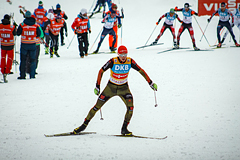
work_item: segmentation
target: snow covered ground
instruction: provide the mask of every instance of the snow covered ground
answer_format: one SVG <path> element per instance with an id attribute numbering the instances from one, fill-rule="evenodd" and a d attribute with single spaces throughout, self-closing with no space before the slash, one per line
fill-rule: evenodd
<path id="1" fill-rule="evenodd" d="M 44 134 L 68 132 L 81 125 L 89 110 L 95 103 L 97 99 L 93 92 L 95 85 L 98 71 L 106 62 L 116 54 L 108 54 L 91 55 L 83 59 L 79 58 L 76 38 L 68 50 L 67 47 L 73 36 L 70 26 L 76 16 L 83 7 L 89 9 L 93 1 L 57 0 L 43 1 L 45 8 L 49 9 L 59 3 L 69 17 L 67 21 L 69 37 L 65 39 L 66 45 L 59 49 L 60 58 L 51 59 L 44 54 L 44 49 L 42 45 L 37 78 L 33 80 L 17 80 L 19 73 L 18 67 L 13 66 L 14 74 L 8 76 L 9 83 L 0 85 L 0 159 L 92 159 L 139 159 L 143 160 L 164 159 L 181 160 L 196 159 L 200 160 L 204 159 L 217 160 L 215 159 L 235 160 L 240 159 L 240 121 L 239 117 L 240 109 L 240 77 L 239 48 L 233 47 L 233 41 L 229 42 L 228 36 L 225 48 L 195 52 L 190 49 L 158 54 L 159 52 L 172 46 L 172 35 L 167 29 L 159 41 L 165 44 L 161 46 L 151 47 L 141 50 L 135 50 L 139 46 L 144 45 L 152 32 L 159 17 L 170 9 L 176 6 L 182 7 L 185 1 L 181 0 L 174 0 L 166 2 L 156 0 L 140 1 L 115 0 L 119 8 L 123 7 L 125 12 L 122 30 L 122 43 L 128 47 L 130 56 L 147 72 L 152 80 L 158 84 L 157 99 L 158 107 L 154 107 L 154 93 L 141 75 L 133 70 L 129 74 L 129 85 L 134 98 L 134 113 L 129 128 L 134 134 L 155 137 L 169 136 L 164 140 L 156 140 L 112 137 L 106 135 L 119 134 L 126 110 L 123 102 L 118 97 L 114 97 L 105 104 L 102 109 L 104 120 L 100 120 L 100 113 L 96 114 L 86 130 L 97 132 L 96 135 L 73 136 L 52 138 L 45 138 Z M 0 17 L 7 13 L 14 12 L 16 22 L 21 23 L 23 19 L 19 12 L 18 6 L 21 5 L 32 11 L 37 7 L 38 0 L 29 1 L 25 0 L 20 1 L 14 0 L 12 5 L 0 0 Z M 90 49 L 102 26 L 100 16 L 96 15 L 91 21 L 92 31 L 90 38 Z M 216 28 L 219 17 L 214 17 L 205 33 L 212 46 L 216 41 Z M 197 47 L 204 49 L 210 48 L 204 38 L 200 43 L 202 33 L 193 17 L 193 25 Z M 191 38 L 186 30 L 182 35 L 180 43 L 181 47 L 192 47 Z M 202 29 L 206 27 L 208 16 L 196 17 Z M 148 43 L 153 42 L 160 30 L 164 20 L 162 20 Z M 109 77 L 109 70 L 104 75 L 102 80 L 101 89 L 105 87 Z M 108 51 L 108 41 L 106 37 L 99 51 Z M 197 1 L 189 0 L 193 10 L 197 11 Z M 239 31 L 234 28 L 237 40 L 239 41 Z M 177 21 L 176 28 L 176 33 L 180 25 Z M 119 34 L 119 42 L 121 42 L 121 28 Z M 17 46 L 18 51 L 20 45 L 18 37 Z M 98 39 L 91 51 L 95 50 Z M 16 58 L 19 62 L 19 53 Z M 182 19 L 182 13 L 178 14 Z"/>

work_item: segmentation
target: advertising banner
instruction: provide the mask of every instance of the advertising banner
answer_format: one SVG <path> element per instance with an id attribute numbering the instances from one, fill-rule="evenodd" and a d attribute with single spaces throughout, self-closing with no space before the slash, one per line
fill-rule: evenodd
<path id="1" fill-rule="evenodd" d="M 220 6 L 221 2 L 225 2 L 226 4 L 226 8 L 230 10 L 231 11 L 233 11 L 236 7 L 237 9 L 240 3 L 240 0 L 198 0 L 198 10 L 199 16 L 208 15 L 212 15 L 212 13 L 216 11 L 216 10 L 221 7 Z"/>

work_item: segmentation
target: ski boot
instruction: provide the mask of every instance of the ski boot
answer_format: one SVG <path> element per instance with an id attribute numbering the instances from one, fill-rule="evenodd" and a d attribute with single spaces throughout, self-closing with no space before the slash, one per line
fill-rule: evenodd
<path id="1" fill-rule="evenodd" d="M 7 74 L 3 74 L 3 77 L 4 83 L 8 83 L 8 80 L 5 78 L 7 78 Z"/>
<path id="2" fill-rule="evenodd" d="M 51 52 L 50 54 L 50 58 L 54 58 L 53 57 L 54 52 Z"/>
<path id="3" fill-rule="evenodd" d="M 125 136 L 131 136 L 132 134 L 132 132 L 128 131 L 127 127 L 129 123 L 125 121 L 124 122 L 121 130 L 121 134 Z"/>
<path id="4" fill-rule="evenodd" d="M 236 41 L 235 45 L 236 47 L 240 47 L 240 43 L 239 45 Z"/>
<path id="5" fill-rule="evenodd" d="M 60 56 L 57 52 L 53 53 L 59 58 Z"/>
<path id="6" fill-rule="evenodd" d="M 45 50 L 45 55 L 48 55 L 49 53 L 49 47 L 46 47 Z"/>
<path id="7" fill-rule="evenodd" d="M 179 45 L 176 44 L 173 48 L 174 49 L 179 49 Z"/>
<path id="8" fill-rule="evenodd" d="M 223 43 L 219 43 L 217 46 L 217 48 L 221 48 L 222 44 Z"/>
<path id="9" fill-rule="evenodd" d="M 99 50 L 98 49 L 94 51 L 93 54 L 97 54 Z"/>
<path id="10" fill-rule="evenodd" d="M 116 48 L 114 47 L 110 47 L 111 53 L 116 53 L 115 50 L 116 52 Z"/>
<path id="11" fill-rule="evenodd" d="M 199 48 L 195 46 L 196 47 L 193 47 L 195 51 L 201 50 Z"/>
<path id="12" fill-rule="evenodd" d="M 149 45 L 156 45 L 158 41 L 159 40 L 155 40 L 154 42 Z"/>
<path id="13" fill-rule="evenodd" d="M 87 126 L 90 121 L 91 120 L 87 120 L 85 119 L 84 123 L 80 126 L 78 127 L 73 130 L 73 134 L 77 134 L 85 130 Z"/>
<path id="14" fill-rule="evenodd" d="M 85 56 L 88 56 L 88 53 L 85 53 Z"/>
<path id="15" fill-rule="evenodd" d="M 17 79 L 22 80 L 27 78 L 24 77 L 20 77 L 22 76 L 18 77 Z"/>
<path id="16" fill-rule="evenodd" d="M 64 46 L 66 44 L 63 42 L 62 41 L 61 46 Z"/>
<path id="17" fill-rule="evenodd" d="M 176 47 L 180 48 L 179 47 L 176 42 L 175 40 L 173 43 L 174 48 L 178 48 Z"/>

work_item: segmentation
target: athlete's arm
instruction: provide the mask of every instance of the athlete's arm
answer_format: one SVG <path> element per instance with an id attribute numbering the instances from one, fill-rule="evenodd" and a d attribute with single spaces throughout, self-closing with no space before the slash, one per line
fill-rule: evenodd
<path id="1" fill-rule="evenodd" d="M 149 84 L 149 86 L 152 82 L 152 80 L 151 80 L 146 72 L 132 59 L 131 60 L 131 67 L 139 72 L 146 80 Z"/>
<path id="2" fill-rule="evenodd" d="M 98 88 L 100 88 L 100 85 L 103 73 L 110 68 L 112 68 L 113 64 L 113 59 L 110 59 L 99 71 L 97 79 L 96 86 Z"/>

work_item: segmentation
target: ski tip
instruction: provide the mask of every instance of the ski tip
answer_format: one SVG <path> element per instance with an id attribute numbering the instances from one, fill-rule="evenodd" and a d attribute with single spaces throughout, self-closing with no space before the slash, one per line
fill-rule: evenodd
<path id="1" fill-rule="evenodd" d="M 53 136 L 49 135 L 44 134 L 45 137 L 51 137 Z"/>

